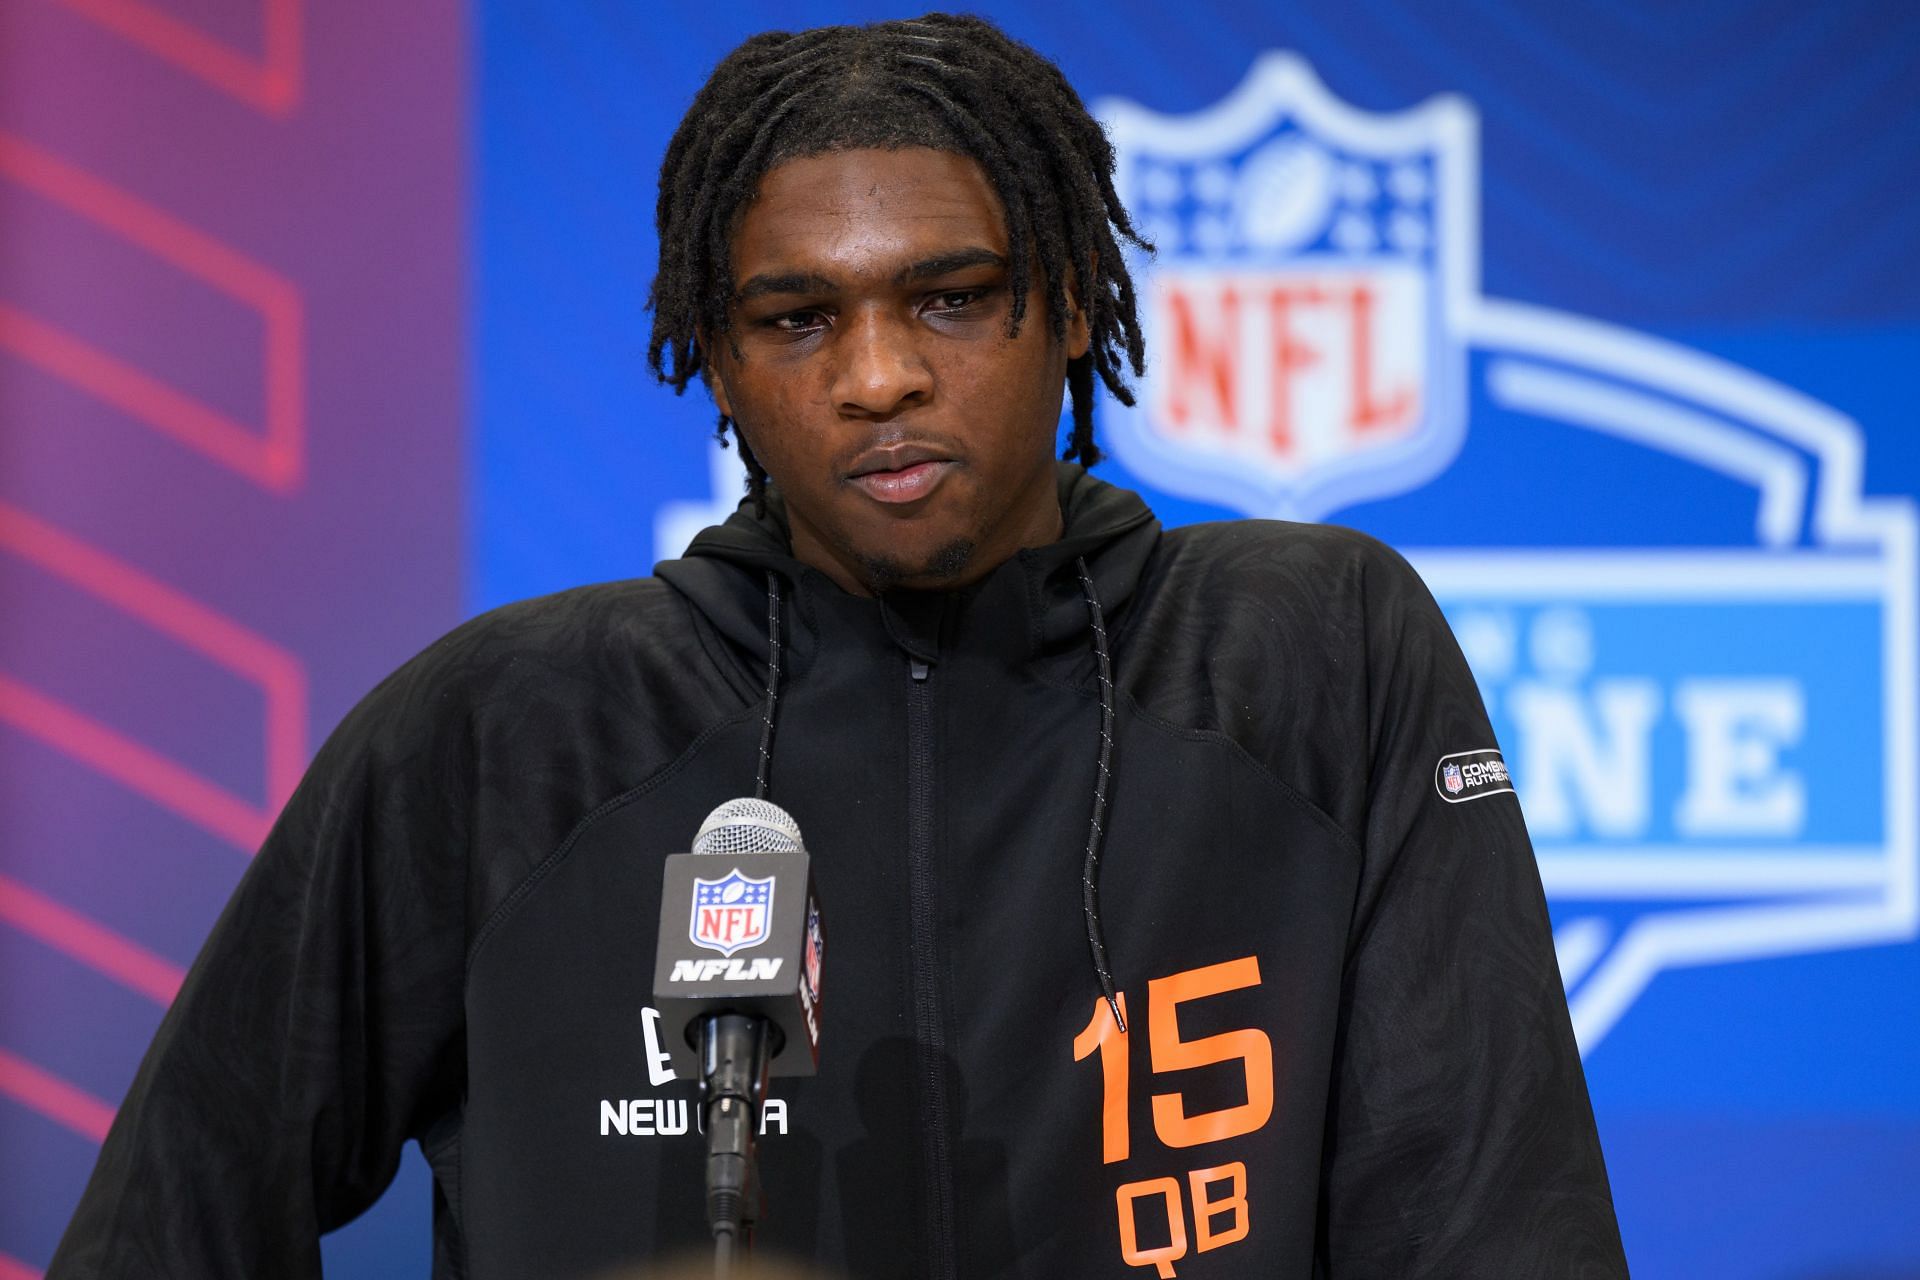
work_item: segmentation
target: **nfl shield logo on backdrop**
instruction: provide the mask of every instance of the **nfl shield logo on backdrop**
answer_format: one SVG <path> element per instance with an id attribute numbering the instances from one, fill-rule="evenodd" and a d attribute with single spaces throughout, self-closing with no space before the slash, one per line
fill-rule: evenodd
<path id="1" fill-rule="evenodd" d="M 735 952 L 767 939 L 774 887 L 774 877 L 755 879 L 742 875 L 736 868 L 723 878 L 712 880 L 695 877 L 690 937 L 696 945 L 730 956 Z"/>
<path id="2" fill-rule="evenodd" d="M 1310 519 L 1351 503 L 1412 489 L 1443 469 L 1458 451 L 1465 429 L 1465 355 L 1458 320 L 1475 292 L 1475 119 L 1465 102 L 1444 97 L 1392 116 L 1364 113 L 1336 99 L 1294 54 L 1268 54 L 1226 100 L 1193 115 L 1168 117 L 1123 100 L 1098 106 L 1115 146 L 1118 191 L 1158 256 L 1135 264 L 1150 360 L 1139 411 L 1109 415 L 1107 433 L 1121 462 L 1153 486 L 1260 515 Z"/>

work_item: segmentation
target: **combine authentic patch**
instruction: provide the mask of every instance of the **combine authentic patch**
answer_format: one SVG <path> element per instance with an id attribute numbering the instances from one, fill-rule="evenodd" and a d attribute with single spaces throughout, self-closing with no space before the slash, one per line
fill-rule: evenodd
<path id="1" fill-rule="evenodd" d="M 1441 758 L 1436 767 L 1435 786 L 1442 799 L 1450 803 L 1459 803 L 1489 795 L 1514 792 L 1510 776 L 1500 752 L 1494 748 L 1450 754 Z"/>

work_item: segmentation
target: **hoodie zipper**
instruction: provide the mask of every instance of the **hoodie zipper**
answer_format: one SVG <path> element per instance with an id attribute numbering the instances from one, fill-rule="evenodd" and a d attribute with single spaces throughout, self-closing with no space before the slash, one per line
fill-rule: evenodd
<path id="1" fill-rule="evenodd" d="M 926 1211 L 925 1234 L 928 1256 L 919 1273 L 935 1280 L 949 1280 L 956 1275 L 954 1210 L 946 1065 L 948 1059 L 937 972 L 937 904 L 934 876 L 934 756 L 930 663 L 910 657 L 908 703 L 908 866 L 911 992 L 915 1030 L 917 1085 L 925 1127 L 921 1152 Z"/>

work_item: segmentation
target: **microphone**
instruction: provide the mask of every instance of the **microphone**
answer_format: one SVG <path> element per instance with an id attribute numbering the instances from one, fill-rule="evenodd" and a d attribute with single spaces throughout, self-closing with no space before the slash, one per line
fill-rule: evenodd
<path id="1" fill-rule="evenodd" d="M 758 1194 L 755 1145 L 767 1076 L 811 1076 L 817 1070 L 820 1008 L 820 971 L 824 942 L 820 909 L 797 823 L 784 810 L 763 800 L 741 798 L 718 806 L 701 825 L 691 853 L 670 855 L 665 862 L 653 997 L 669 1035 L 662 1036 L 676 1072 L 702 1081 L 700 1108 L 708 1143 L 707 1208 L 721 1266 L 753 1222 Z"/>

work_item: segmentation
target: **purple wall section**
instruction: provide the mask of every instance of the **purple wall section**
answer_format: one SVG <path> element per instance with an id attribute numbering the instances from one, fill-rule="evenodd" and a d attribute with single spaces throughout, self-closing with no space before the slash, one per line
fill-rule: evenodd
<path id="1" fill-rule="evenodd" d="M 174 987 L 312 748 L 364 690 L 460 616 L 465 509 L 466 60 L 464 6 L 450 0 L 10 0 L 0 7 L 0 1280 L 38 1274 L 91 1167 L 102 1134 Z"/>

